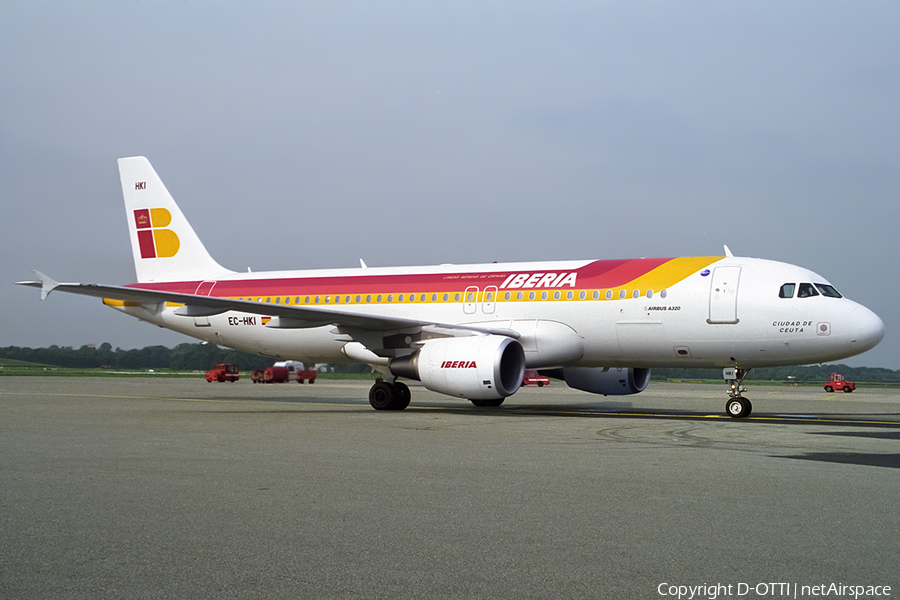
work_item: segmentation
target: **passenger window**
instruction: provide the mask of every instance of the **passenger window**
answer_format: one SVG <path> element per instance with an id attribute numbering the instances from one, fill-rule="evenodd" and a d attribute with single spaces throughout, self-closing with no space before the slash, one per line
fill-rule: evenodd
<path id="1" fill-rule="evenodd" d="M 811 283 L 800 283 L 799 285 L 797 298 L 803 298 L 810 297 L 819 295 L 815 288 Z"/>
<path id="2" fill-rule="evenodd" d="M 815 284 L 815 286 L 823 296 L 834 298 L 840 298 L 843 296 L 832 286 L 827 284 L 819 283 L 820 284 Z"/>
<path id="3" fill-rule="evenodd" d="M 613 298 L 613 292 L 612 290 L 608 290 L 606 293 L 606 299 L 609 300 Z"/>
<path id="4" fill-rule="evenodd" d="M 792 298 L 794 294 L 795 288 L 795 283 L 786 283 L 781 286 L 779 293 L 779 298 Z"/>

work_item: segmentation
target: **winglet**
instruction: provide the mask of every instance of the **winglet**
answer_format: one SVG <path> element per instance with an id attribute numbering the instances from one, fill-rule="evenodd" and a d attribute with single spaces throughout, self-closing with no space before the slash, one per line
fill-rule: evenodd
<path id="1" fill-rule="evenodd" d="M 733 254 L 727 245 L 724 245 L 724 250 L 726 257 L 731 257 L 735 256 Z"/>
<path id="2" fill-rule="evenodd" d="M 360 268 L 365 269 L 367 269 L 368 268 L 366 264 L 362 258 L 359 259 L 360 264 Z"/>

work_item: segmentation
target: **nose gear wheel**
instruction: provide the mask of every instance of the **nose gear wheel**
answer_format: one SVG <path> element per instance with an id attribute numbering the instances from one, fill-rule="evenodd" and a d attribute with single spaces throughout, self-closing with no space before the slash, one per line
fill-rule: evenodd
<path id="1" fill-rule="evenodd" d="M 726 415 L 733 418 L 743 418 L 749 416 L 752 411 L 752 405 L 750 401 L 742 395 L 747 389 L 741 385 L 743 380 L 749 372 L 749 369 L 734 368 L 734 377 L 725 379 L 729 383 L 728 398 L 725 408 Z"/>

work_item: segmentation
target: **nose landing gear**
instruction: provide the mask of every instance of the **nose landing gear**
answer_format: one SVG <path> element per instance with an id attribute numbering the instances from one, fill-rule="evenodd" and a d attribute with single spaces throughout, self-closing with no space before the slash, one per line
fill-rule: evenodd
<path id="1" fill-rule="evenodd" d="M 726 414 L 733 418 L 741 418 L 749 416 L 752 411 L 752 405 L 749 399 L 746 398 L 741 394 L 747 390 L 741 385 L 744 378 L 749 372 L 749 369 L 733 368 L 725 368 L 723 372 L 724 378 L 729 384 L 728 397 L 725 408 Z"/>

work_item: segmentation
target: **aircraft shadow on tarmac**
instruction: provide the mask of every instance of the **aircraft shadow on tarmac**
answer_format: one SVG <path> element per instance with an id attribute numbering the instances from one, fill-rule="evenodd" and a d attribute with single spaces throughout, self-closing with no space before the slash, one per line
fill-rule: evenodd
<path id="1" fill-rule="evenodd" d="M 517 405 L 512 403 L 494 408 L 474 408 L 463 401 L 440 403 L 422 405 L 412 404 L 401 413 L 384 410 L 384 414 L 410 414 L 437 411 L 445 413 L 476 417 L 481 416 L 518 418 L 540 416 L 579 418 L 606 418 L 669 419 L 744 423 L 748 425 L 768 423 L 844 426 L 861 426 L 875 428 L 898 428 L 896 435 L 900 440 L 900 413 L 830 414 L 803 414 L 755 412 L 752 416 L 741 419 L 734 419 L 720 413 L 701 411 L 636 408 L 617 403 L 609 406 L 595 404 L 587 405 Z M 370 410 L 367 401 L 349 402 L 345 399 L 326 397 L 270 397 L 260 401 L 267 403 L 301 405 L 318 404 L 331 406 L 320 410 L 310 410 L 307 405 L 301 412 L 342 412 L 358 414 L 361 407 Z M 265 411 L 252 410 L 220 411 L 242 413 L 265 412 L 293 413 L 298 412 L 284 408 Z M 227 402 L 235 402 L 234 398 L 215 398 Z"/>
<path id="2" fill-rule="evenodd" d="M 804 454 L 775 456 L 778 458 L 783 458 L 854 465 L 883 467 L 894 468 L 900 468 L 900 454 L 896 453 L 892 454 L 866 453 L 840 452 L 813 452 Z"/>
<path id="3" fill-rule="evenodd" d="M 442 404 L 412 405 L 403 411 L 385 411 L 378 416 L 415 416 L 437 412 L 475 418 L 480 416 L 513 418 L 544 417 L 667 420 L 738 423 L 748 426 L 772 424 L 816 425 L 834 427 L 833 431 L 816 431 L 809 434 L 900 440 L 900 421 L 897 414 L 835 415 L 800 415 L 759 413 L 744 419 L 732 419 L 723 415 L 684 410 L 674 411 L 627 408 L 620 406 L 604 408 L 596 405 L 544 405 L 518 406 L 513 404 L 494 408 L 476 408 L 454 403 Z M 264 399 L 266 403 L 297 406 L 293 410 L 284 406 L 271 406 L 263 410 L 229 409 L 215 411 L 225 414 L 336 414 L 359 415 L 365 413 L 373 416 L 366 402 L 349 402 L 345 399 L 284 397 Z M 788 455 L 773 455 L 773 457 L 827 463 L 894 468 L 900 468 L 900 453 L 816 452 Z M 847 430 L 851 427 L 866 427 L 866 431 Z M 328 406 L 312 409 L 311 404 Z M 235 401 L 223 397 L 223 401 Z"/>

